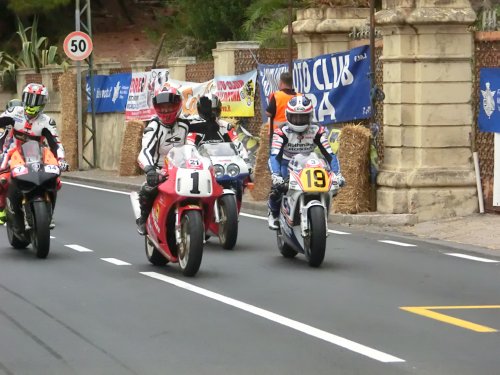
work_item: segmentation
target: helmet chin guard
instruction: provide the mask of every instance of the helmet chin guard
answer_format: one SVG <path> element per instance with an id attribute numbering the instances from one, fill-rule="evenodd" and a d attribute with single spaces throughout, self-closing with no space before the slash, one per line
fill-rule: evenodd
<path id="1" fill-rule="evenodd" d="M 312 101 L 305 96 L 297 96 L 290 99 L 288 103 L 285 111 L 288 124 L 288 127 L 292 130 L 296 132 L 304 132 L 309 126 L 312 120 L 313 108 Z"/>

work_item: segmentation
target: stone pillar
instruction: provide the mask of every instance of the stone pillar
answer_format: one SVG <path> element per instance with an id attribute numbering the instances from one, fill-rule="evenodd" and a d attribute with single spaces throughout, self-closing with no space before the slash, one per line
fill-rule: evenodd
<path id="1" fill-rule="evenodd" d="M 150 70 L 152 66 L 153 62 L 153 60 L 147 59 L 136 59 L 130 61 L 130 64 L 132 72 L 142 72 Z"/>
<path id="2" fill-rule="evenodd" d="M 228 41 L 224 42 L 217 42 L 217 48 L 212 50 L 212 54 L 214 61 L 214 76 L 227 75 L 235 75 L 235 63 L 234 52 L 237 50 L 254 50 L 259 48 L 259 42 L 251 41 Z"/>
<path id="3" fill-rule="evenodd" d="M 293 22 L 293 28 L 294 38 L 297 44 L 298 50 L 298 58 L 301 59 L 314 57 L 319 55 L 344 51 L 349 50 L 349 34 L 353 27 L 360 27 L 365 25 L 369 16 L 369 8 L 358 8 L 342 7 L 340 8 L 313 8 L 297 10 L 297 20 Z M 284 27 L 283 33 L 288 33 L 288 27 Z"/>
<path id="4" fill-rule="evenodd" d="M 185 56 L 183 57 L 176 57 L 168 58 L 169 77 L 178 80 L 182 81 L 186 81 L 186 69 L 187 65 L 194 64 L 196 63 L 196 57 L 192 56 Z"/>
<path id="5" fill-rule="evenodd" d="M 102 61 L 100 62 L 95 64 L 96 75 L 97 74 L 102 75 L 106 75 L 113 74 L 111 71 L 116 70 L 121 68 L 121 63 L 118 61 Z"/>
<path id="6" fill-rule="evenodd" d="M 471 32 L 467 28 L 475 19 L 475 14 L 467 0 L 383 0 L 383 9 L 376 14 L 376 21 L 382 30 L 384 47 L 383 51 L 384 89 L 386 96 L 384 103 L 384 161 L 378 176 L 377 207 L 380 213 L 414 213 L 419 221 L 471 214 L 477 210 L 477 199 L 469 136 L 472 129 L 472 110 L 471 105 L 473 41 Z"/>

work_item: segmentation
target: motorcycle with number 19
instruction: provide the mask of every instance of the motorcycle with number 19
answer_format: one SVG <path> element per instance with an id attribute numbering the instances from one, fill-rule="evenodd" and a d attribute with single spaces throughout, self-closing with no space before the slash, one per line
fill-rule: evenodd
<path id="1" fill-rule="evenodd" d="M 339 192 L 339 185 L 336 175 L 331 170 L 329 164 L 315 153 L 307 154 L 299 154 L 293 157 L 288 166 L 289 174 L 289 180 L 280 187 L 284 192 L 281 203 L 277 236 L 277 244 L 282 255 L 286 258 L 293 258 L 299 253 L 304 254 L 310 266 L 319 267 L 324 259 L 326 247 L 326 239 L 328 234 L 327 221 L 332 198 Z"/>

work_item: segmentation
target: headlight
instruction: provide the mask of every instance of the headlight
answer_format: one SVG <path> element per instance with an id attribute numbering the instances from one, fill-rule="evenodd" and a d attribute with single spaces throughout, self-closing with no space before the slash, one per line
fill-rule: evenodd
<path id="1" fill-rule="evenodd" d="M 227 174 L 231 177 L 235 177 L 239 175 L 240 173 L 240 169 L 238 165 L 234 164 L 229 164 L 227 168 Z"/>
<path id="2" fill-rule="evenodd" d="M 222 177 L 224 174 L 224 168 L 223 166 L 219 164 L 215 164 L 214 167 L 214 171 L 216 179 L 217 178 Z"/>

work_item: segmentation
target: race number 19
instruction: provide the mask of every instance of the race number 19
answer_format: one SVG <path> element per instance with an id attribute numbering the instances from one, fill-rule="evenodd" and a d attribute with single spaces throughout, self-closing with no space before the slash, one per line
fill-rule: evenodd
<path id="1" fill-rule="evenodd" d="M 64 43 L 64 50 L 66 54 L 70 59 L 75 60 L 83 60 L 87 58 L 91 53 L 93 48 L 93 44 L 91 39 L 89 35 L 80 31 L 76 31 L 71 33 L 65 38 Z"/>

